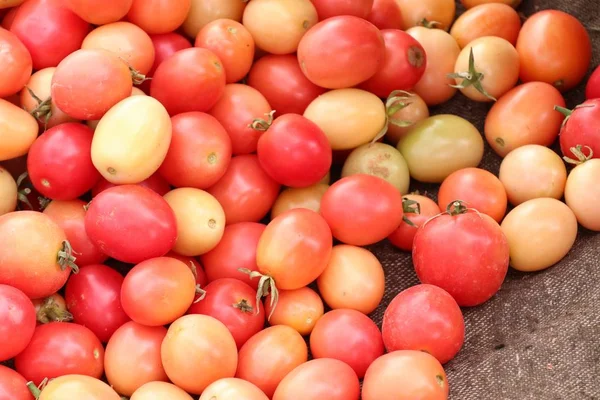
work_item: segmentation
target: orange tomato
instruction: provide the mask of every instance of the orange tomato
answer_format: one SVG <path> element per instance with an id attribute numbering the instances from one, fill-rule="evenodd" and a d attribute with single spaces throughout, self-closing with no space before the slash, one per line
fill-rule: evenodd
<path id="1" fill-rule="evenodd" d="M 102 25 L 119 21 L 120 20 L 125 17 L 132 4 L 133 0 L 106 0 L 102 1 L 92 0 L 65 0 L 65 5 L 87 22 L 96 25 Z"/>
<path id="2" fill-rule="evenodd" d="M 168 33 L 174 31 L 182 25 L 186 18 L 191 7 L 192 0 L 179 0 L 175 1 L 167 0 L 134 0 L 127 14 L 127 19 L 131 22 L 144 30 L 148 35 Z"/>
<path id="3" fill-rule="evenodd" d="M 2 73 L 0 76 L 0 98 L 7 97 L 19 92 L 30 78 L 32 71 L 32 59 L 28 50 L 15 34 L 3 28 L 0 28 L 0 47 L 2 50 L 2 57 L 0 57 L 0 69 Z"/>
<path id="4" fill-rule="evenodd" d="M 436 23 L 433 27 L 447 31 L 453 22 L 456 12 L 455 0 L 422 0 L 418 1 L 410 0 L 397 0 L 400 7 L 403 20 L 403 29 L 406 30 L 413 27 L 430 23 Z"/>
<path id="5" fill-rule="evenodd" d="M 496 3 L 500 3 L 508 5 L 514 8 L 515 8 L 521 4 L 521 0 L 461 0 L 462 5 L 466 8 L 469 9 L 483 4 Z"/>
<path id="6" fill-rule="evenodd" d="M 145 384 L 135 391 L 129 400 L 193 400 L 193 398 L 183 390 L 173 384 L 165 382 L 158 382 L 150 382 Z"/>
<path id="7" fill-rule="evenodd" d="M 236 0 L 192 0 L 191 7 L 183 24 L 182 28 L 186 35 L 195 39 L 199 32 L 204 26 L 213 21 L 220 19 L 229 19 L 237 21 L 241 21 L 244 10 L 248 2 Z"/>
<path id="8" fill-rule="evenodd" d="M 37 400 L 53 400 L 74 399 L 97 400 L 120 400 L 121 398 L 110 386 L 98 379 L 82 375 L 66 375 L 50 380 L 41 393 Z"/>
<path id="9" fill-rule="evenodd" d="M 10 173 L 4 168 L 0 165 L 0 216 L 16 210 L 17 205 L 18 195 L 18 190 L 17 185 L 14 179 Z"/>
<path id="10" fill-rule="evenodd" d="M 237 378 L 225 378 L 211 384 L 202 394 L 199 400 L 269 400 L 269 398 L 257 387 L 251 383 Z"/>
<path id="11" fill-rule="evenodd" d="M 269 322 L 271 326 L 280 325 L 285 325 L 291 327 L 304 336 L 309 335 L 319 319 L 324 313 L 324 306 L 320 296 L 313 290 L 307 287 L 294 290 L 280 290 L 276 309 L 271 304 L 271 295 L 267 296 L 264 302 L 266 315 L 271 315 Z"/>
<path id="12" fill-rule="evenodd" d="M 480 37 L 493 36 L 502 38 L 510 42 L 513 46 L 516 44 L 519 32 L 521 28 L 521 21 L 519 16 L 515 9 L 506 4 L 498 3 L 485 3 L 474 7 L 465 12 L 456 20 L 451 29 L 450 33 L 455 39 L 461 48 L 465 47 L 472 41 Z"/>
<path id="13" fill-rule="evenodd" d="M 320 207 L 321 199 L 329 187 L 329 184 L 319 183 L 318 184 L 304 188 L 287 188 L 280 193 L 271 210 L 271 219 L 273 219 L 287 211 L 296 208 L 305 208 L 316 212 L 320 212 Z"/>
<path id="14" fill-rule="evenodd" d="M 26 111 L 4 99 L 0 99 L 0 143 L 3 143 L 0 147 L 0 161 L 3 161 L 18 157 L 26 154 L 38 135 L 39 127 L 35 118 Z"/>

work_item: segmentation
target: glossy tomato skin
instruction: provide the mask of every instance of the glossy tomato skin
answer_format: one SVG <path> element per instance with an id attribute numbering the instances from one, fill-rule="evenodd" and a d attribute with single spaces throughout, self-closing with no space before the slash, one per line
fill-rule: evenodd
<path id="1" fill-rule="evenodd" d="M 271 295 L 269 294 L 264 301 L 265 314 L 269 316 L 268 322 L 271 326 L 278 325 L 286 325 L 292 327 L 302 335 L 306 336 L 310 334 L 318 320 L 324 315 L 324 306 L 323 301 L 319 295 L 315 291 L 308 287 L 304 287 L 296 290 L 280 290 L 278 299 L 276 304 L 271 305 Z"/>
<path id="2" fill-rule="evenodd" d="M 26 386 L 27 382 L 24 377 L 14 370 L 3 365 L 0 365 L 0 399 L 5 400 L 34 400 L 34 397 Z"/>
<path id="3" fill-rule="evenodd" d="M 162 34 L 174 31 L 183 24 L 191 7 L 192 0 L 182 0 L 175 2 L 170 2 L 162 0 L 134 0 L 127 14 L 127 19 L 142 29 L 149 34 Z"/>
<path id="4" fill-rule="evenodd" d="M 600 135 L 598 132 L 597 127 L 600 120 L 600 99 L 593 99 L 582 103 L 580 107 L 576 108 L 563 126 L 559 136 L 561 151 L 564 156 L 577 160 L 577 157 L 572 153 L 571 149 L 581 145 L 585 155 L 590 155 L 590 150 L 586 146 L 590 148 L 593 153 L 593 158 L 600 158 Z"/>
<path id="5" fill-rule="evenodd" d="M 175 216 L 172 210 L 163 198 L 151 190 L 140 186 L 130 185 L 123 185 L 108 189 L 96 196 L 90 205 L 85 218 L 86 233 L 95 245 L 108 256 L 127 263 L 138 263 L 144 260 L 164 255 L 174 246 L 177 236 L 177 230 Z"/>
<path id="6" fill-rule="evenodd" d="M 3 322 L 0 328 L 0 334 L 3 339 L 0 348 L 0 361 L 5 361 L 10 359 L 22 352 L 28 345 L 34 333 L 36 322 L 36 311 L 30 299 L 20 290 L 10 286 L 2 284 L 0 287 L 0 316 Z"/>
<path id="7" fill-rule="evenodd" d="M 439 206 L 431 199 L 425 196 L 419 195 L 409 194 L 402 197 L 407 200 L 418 202 L 420 212 L 404 212 L 404 217 L 410 221 L 414 226 L 409 225 L 404 219 L 399 226 L 388 238 L 393 245 L 404 251 L 411 252 L 413 246 L 414 238 L 419 227 L 432 217 L 436 216 L 441 212 Z M 410 211 L 416 211 L 416 205 L 410 207 Z"/>
<path id="8" fill-rule="evenodd" d="M 72 276 L 67 283 L 65 290 L 65 298 L 69 312 L 73 315 L 74 322 L 87 327 L 96 335 L 101 342 L 106 343 L 117 329 L 130 320 L 121 305 L 120 294 L 124 278 L 118 271 L 101 264 L 96 264 L 82 267 L 79 273 Z"/>
<path id="9" fill-rule="evenodd" d="M 510 42 L 513 46 L 516 45 L 519 32 L 521 28 L 521 20 L 516 10 L 507 4 L 493 2 L 484 4 L 474 7 L 461 15 L 452 26 L 450 33 L 456 40 L 461 48 L 466 47 L 472 40 L 486 36 L 494 36 L 502 38 Z"/>
<path id="10" fill-rule="evenodd" d="M 310 81 L 319 86 L 330 89 L 338 89 L 351 87 L 359 84 L 371 78 L 381 67 L 385 59 L 385 44 L 382 36 L 377 27 L 365 20 L 357 17 L 344 15 L 330 18 L 320 22 L 308 31 L 302 38 L 298 47 L 298 59 L 303 72 Z M 344 38 L 344 40 L 332 41 L 332 38 Z"/>
<path id="11" fill-rule="evenodd" d="M 137 184 L 137 185 L 145 187 L 155 192 L 161 196 L 163 196 L 171 190 L 171 186 L 169 184 L 159 173 L 155 173 L 145 180 Z M 100 179 L 92 189 L 92 197 L 95 197 L 102 192 L 112 187 L 119 186 L 112 183 L 101 177 Z"/>
<path id="12" fill-rule="evenodd" d="M 15 369 L 28 380 L 38 385 L 46 378 L 50 379 L 71 374 L 80 374 L 100 379 L 104 370 L 104 349 L 101 343 L 91 330 L 81 325 L 64 322 L 53 322 L 48 324 L 40 325 L 36 328 L 32 339 L 26 349 L 15 358 Z"/>
<path id="13" fill-rule="evenodd" d="M 374 0 L 372 9 L 366 19 L 381 30 L 388 29 L 402 29 L 403 25 L 402 11 L 397 0 Z"/>
<path id="14" fill-rule="evenodd" d="M 258 387 L 247 381 L 236 378 L 225 378 L 217 381 L 207 387 L 200 398 L 200 400 L 209 400 L 225 396 L 226 399 L 238 399 L 242 398 L 245 400 L 270 400 Z"/>
<path id="15" fill-rule="evenodd" d="M 591 75 L 586 85 L 586 99 L 588 100 L 598 98 L 600 98 L 600 67 L 597 67 Z"/>
<path id="16" fill-rule="evenodd" d="M 118 21 L 125 17 L 132 4 L 133 0 L 110 0 L 99 3 L 94 0 L 65 0 L 65 5 L 84 20 L 95 25 L 102 25 Z"/>
<path id="17" fill-rule="evenodd" d="M 7 50 L 0 62 L 0 68 L 3 72 L 0 82 L 0 98 L 5 98 L 19 92 L 28 81 L 32 72 L 32 59 L 28 50 L 15 34 L 0 27 L 0 45 Z"/>
<path id="18" fill-rule="evenodd" d="M 18 106 L 4 99 L 0 99 L 0 122 L 4 127 L 0 134 L 0 139 L 4 145 L 0 149 L 0 160 L 5 161 L 25 155 L 37 137 L 39 131 L 39 127 L 35 118 L 29 113 Z"/>
<path id="19" fill-rule="evenodd" d="M 169 32 L 167 33 L 150 35 L 155 53 L 154 62 L 146 77 L 153 77 L 157 67 L 168 58 L 178 51 L 193 47 L 191 43 L 187 38 L 180 34 L 175 32 Z M 150 91 L 151 80 L 147 80 L 139 86 L 148 94 Z"/>
<path id="20" fill-rule="evenodd" d="M 336 16 L 349 15 L 365 19 L 373 8 L 374 0 L 360 0 L 356 1 L 340 0 L 311 0 L 317 11 L 320 21 Z"/>
<path id="21" fill-rule="evenodd" d="M 565 202 L 574 213 L 580 225 L 589 230 L 599 232 L 600 230 L 600 215 L 594 210 L 594 204 L 597 204 L 600 197 L 600 190 L 598 186 L 593 183 L 600 174 L 600 158 L 593 160 L 588 160 L 579 165 L 572 170 L 566 183 L 565 190 Z"/>

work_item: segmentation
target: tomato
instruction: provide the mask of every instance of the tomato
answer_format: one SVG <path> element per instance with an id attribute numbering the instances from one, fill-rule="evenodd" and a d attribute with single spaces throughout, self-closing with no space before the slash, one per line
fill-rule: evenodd
<path id="1" fill-rule="evenodd" d="M 64 0 L 66 6 L 85 21 L 95 25 L 103 25 L 118 21 L 125 17 L 132 4 L 133 0 L 114 0 L 104 1 L 100 3 L 95 0 Z"/>
<path id="2" fill-rule="evenodd" d="M 154 381 L 155 382 L 148 382 L 136 390 L 130 398 L 130 400 L 182 400 L 193 400 L 192 397 L 183 390 L 176 386 L 170 383 Z"/>
<path id="3" fill-rule="evenodd" d="M 510 203 L 515 206 L 532 199 L 543 197 L 562 199 L 567 179 L 567 170 L 561 157 L 552 150 L 544 146 L 532 144 L 520 147 L 507 154 L 500 165 L 499 178 L 505 189 Z M 527 164 L 527 173 L 523 174 L 522 167 Z"/>
<path id="4" fill-rule="evenodd" d="M 303 114 L 310 103 L 320 95 L 325 93 L 326 89 L 319 87 L 306 78 L 301 69 L 296 55 L 266 55 L 255 62 L 251 69 L 247 78 L 247 84 L 261 92 L 270 105 L 267 110 L 261 110 L 263 114 L 268 113 L 271 107 L 280 115 L 291 113 Z"/>
<path id="5" fill-rule="evenodd" d="M 284 377 L 294 369 L 307 361 L 308 355 L 307 345 L 301 335 L 293 328 L 283 325 L 277 325 L 265 329 L 248 340 L 239 352 L 239 362 L 235 377 L 251 382 L 262 390 L 271 399 L 277 387 Z M 266 351 L 269 357 L 264 357 Z"/>
<path id="6" fill-rule="evenodd" d="M 327 398 L 333 400 L 358 400 L 360 397 L 360 387 L 358 379 L 353 370 L 346 364 L 340 361 L 332 359 L 317 359 L 308 362 L 297 367 L 284 378 L 279 385 L 273 396 L 273 400 L 288 400 L 297 399 L 300 394 L 303 400 L 317 400 Z"/>
<path id="7" fill-rule="evenodd" d="M 165 257 L 172 258 L 181 261 L 189 267 L 195 278 L 197 287 L 199 284 L 201 288 L 207 285 L 208 279 L 204 270 L 202 266 L 196 259 L 192 257 L 184 256 L 177 254 L 172 251 L 165 255 Z M 194 300 L 197 300 L 200 296 L 198 292 Z"/>
<path id="8" fill-rule="evenodd" d="M 408 252 L 412 251 L 414 239 L 418 228 L 428 221 L 432 217 L 436 216 L 441 212 L 439 207 L 436 202 L 425 196 L 414 194 L 403 195 L 403 207 L 404 211 L 403 220 L 400 225 L 388 238 L 392 244 L 400 249 Z M 411 224 L 407 223 L 407 220 L 411 222 Z"/>
<path id="9" fill-rule="evenodd" d="M 380 29 L 402 29 L 403 25 L 402 10 L 401 12 L 400 3 L 396 0 L 374 0 L 372 8 L 366 19 Z"/>
<path id="10" fill-rule="evenodd" d="M 15 34 L 27 48 L 31 54 L 33 69 L 38 70 L 49 67 L 56 67 L 64 58 L 81 47 L 83 41 L 91 28 L 89 24 L 63 5 L 61 0 L 30 0 L 20 6 L 10 27 L 11 32 Z"/>
<path id="11" fill-rule="evenodd" d="M 145 187 L 153 191 L 162 196 L 171 190 L 171 188 L 169 184 L 159 173 L 155 173 L 145 180 L 137 184 L 137 185 Z M 96 197 L 100 193 L 114 186 L 119 186 L 109 182 L 105 178 L 100 178 L 96 185 L 92 189 L 92 197 Z"/>
<path id="12" fill-rule="evenodd" d="M 0 333 L 3 339 L 0 349 L 0 360 L 3 361 L 9 360 L 22 352 L 26 348 L 33 336 L 36 325 L 36 314 L 35 309 L 31 301 L 26 294 L 16 288 L 4 284 L 0 284 L 0 316 L 3 322 L 0 326 Z M 0 382 L 0 389 L 2 385 Z"/>
<path id="13" fill-rule="evenodd" d="M 554 142 L 559 133 L 563 118 L 560 113 L 554 110 L 554 105 L 564 107 L 565 101 L 559 91 L 547 83 L 539 82 L 530 82 L 516 87 L 500 98 L 492 107 L 486 117 L 485 126 L 485 138 L 495 152 L 502 157 L 506 156 L 511 151 L 519 147 L 530 144 L 549 146 Z"/>
<path id="14" fill-rule="evenodd" d="M 192 0 L 180 0 L 176 2 L 172 2 L 163 0 L 134 0 L 127 14 L 127 19 L 142 29 L 149 34 L 162 34 L 174 31 L 183 24 L 191 7 Z"/>
<path id="15" fill-rule="evenodd" d="M 30 78 L 32 71 L 32 58 L 27 48 L 14 33 L 12 33 L 0 27 L 0 45 L 3 49 L 3 56 L 0 62 L 0 68 L 3 72 L 0 81 L 0 98 L 7 97 L 17 93 L 23 88 Z"/>
<path id="16" fill-rule="evenodd" d="M 206 190 L 219 201 L 225 212 L 227 225 L 239 222 L 257 222 L 266 216 L 274 203 L 279 193 L 280 185 L 266 174 L 260 165 L 257 156 L 248 154 L 233 157 L 225 174 L 218 182 Z"/>
<path id="17" fill-rule="evenodd" d="M 101 343 L 91 330 L 81 325 L 64 322 L 53 322 L 48 324 L 40 325 L 36 328 L 32 338 L 25 350 L 15 357 L 15 369 L 28 380 L 38 385 L 46 378 L 50 379 L 70 374 L 79 374 L 97 378 L 102 376 L 104 369 L 104 350 Z"/>
<path id="18" fill-rule="evenodd" d="M 448 33 L 440 29 L 431 29 L 423 27 L 414 27 L 407 30 L 406 32 L 415 38 L 423 47 L 428 59 L 434 61 L 427 63 L 425 72 L 420 80 L 414 87 L 414 92 L 420 96 L 428 106 L 438 105 L 444 103 L 452 98 L 458 89 L 450 86 L 456 82 L 447 75 L 454 72 L 455 65 L 461 50 L 455 39 Z"/>
<path id="19" fill-rule="evenodd" d="M 318 13 L 319 20 L 321 21 L 335 16 L 350 15 L 365 19 L 369 14 L 372 8 L 373 8 L 374 0 L 360 0 L 356 1 L 338 0 L 311 0 Z"/>
<path id="20" fill-rule="evenodd" d="M 556 10 L 544 10 L 534 14 L 527 19 L 520 31 L 516 46 L 520 59 L 520 79 L 524 82 L 538 81 L 551 84 L 562 92 L 572 89 L 582 81 L 587 72 L 590 65 L 592 54 L 592 48 L 590 38 L 586 29 L 578 19 L 564 12 Z"/>
<path id="21" fill-rule="evenodd" d="M 473 7 L 461 15 L 452 26 L 450 33 L 462 49 L 474 40 L 479 38 L 492 36 L 502 38 L 506 40 L 514 46 L 516 44 L 519 32 L 521 28 L 521 20 L 518 14 L 513 8 L 506 4 L 496 2 L 492 3 L 486 3 Z"/>
<path id="22" fill-rule="evenodd" d="M 388 142 L 395 147 L 401 139 L 406 136 L 415 124 L 429 117 L 430 115 L 428 107 L 424 100 L 417 94 L 407 92 L 398 97 L 397 100 L 388 107 L 388 118 L 393 121 L 402 121 L 410 124 L 407 126 L 402 126 L 405 124 L 399 124 L 389 123 L 385 137 Z M 399 111 L 393 112 L 394 107 L 401 107 Z"/>
<path id="23" fill-rule="evenodd" d="M 161 356 L 161 345 L 167 334 L 167 329 L 162 326 L 149 327 L 130 321 L 118 328 L 111 337 L 106 347 L 105 358 L 105 367 L 107 380 L 114 389 L 123 395 L 130 396 L 146 383 L 161 381 L 167 382 L 168 378 L 162 365 Z"/>
<path id="24" fill-rule="evenodd" d="M 152 67 L 146 75 L 146 78 L 152 78 L 158 66 L 175 53 L 181 50 L 190 48 L 193 46 L 186 37 L 174 32 L 170 32 L 161 34 L 150 35 L 153 44 L 155 55 Z M 140 85 L 144 92 L 149 94 L 151 86 L 151 80 L 145 80 Z"/>
<path id="25" fill-rule="evenodd" d="M 447 206 L 447 214 L 441 214 L 420 227 L 415 235 L 412 253 L 414 266 L 421 283 L 436 285 L 450 293 L 460 306 L 469 307 L 480 305 L 494 296 L 500 288 L 507 273 L 509 260 L 509 242 L 498 224 L 490 217 L 465 207 L 459 200 Z M 473 258 L 473 254 L 479 255 Z"/>
<path id="26" fill-rule="evenodd" d="M 403 29 L 406 30 L 413 27 L 422 25 L 427 27 L 430 23 L 436 28 L 447 31 L 454 20 L 456 12 L 456 6 L 454 1 L 450 0 L 427 0 L 416 2 L 409 0 L 397 0 L 400 7 L 403 19 Z"/>
<path id="27" fill-rule="evenodd" d="M 365 376 L 362 388 L 362 400 L 412 400 L 416 399 L 439 400 L 448 400 L 449 389 L 448 382 L 443 367 L 433 356 L 421 351 L 402 350 L 389 353 L 376 360 L 370 367 Z"/>
<path id="28" fill-rule="evenodd" d="M 9 172 L 4 168 L 0 165 L 0 216 L 11 212 L 15 211 L 17 206 L 18 192 L 17 184 L 14 179 Z"/>
<path id="29" fill-rule="evenodd" d="M 3 365 L 0 365 L 0 392 L 2 395 L 4 400 L 34 400 L 34 398 L 27 387 L 27 380 L 15 371 Z"/>
<path id="30" fill-rule="evenodd" d="M 279 291 L 276 307 L 271 301 L 272 296 L 270 294 L 265 298 L 264 305 L 266 315 L 270 315 L 269 322 L 270 326 L 283 325 L 291 327 L 304 336 L 309 335 L 312 331 L 315 325 L 324 313 L 324 305 L 319 295 L 313 290 L 308 287 L 304 287 L 296 290 L 283 290 Z"/>
<path id="31" fill-rule="evenodd" d="M 225 378 L 217 381 L 208 386 L 202 394 L 199 400 L 209 400 L 217 398 L 223 400 L 237 400 L 241 399 L 246 400 L 268 400 L 269 398 L 257 387 L 252 383 L 236 378 Z"/>
<path id="32" fill-rule="evenodd" d="M 578 227 L 576 216 L 570 208 L 559 200 L 548 198 L 537 198 L 525 202 L 514 208 L 505 218 L 501 225 L 510 245 L 510 265 L 515 269 L 526 272 L 539 271 L 548 268 L 557 263 L 566 256 L 573 246 L 577 235 Z"/>
<path id="33" fill-rule="evenodd" d="M 120 400 L 121 398 L 110 386 L 98 379 L 87 376 L 75 374 L 71 374 L 52 379 L 44 388 L 37 400 L 60 400 L 66 398 L 74 398 L 90 400 Z M 39 389 L 35 391 L 39 394 Z"/>
<path id="34" fill-rule="evenodd" d="M 196 38 L 199 32 L 204 26 L 213 21 L 220 19 L 229 19 L 237 21 L 241 21 L 244 10 L 248 2 L 241 2 L 237 0 L 192 0 L 191 8 L 182 26 L 183 31 L 190 37 Z"/>
<path id="35" fill-rule="evenodd" d="M 466 8 L 469 9 L 477 6 L 482 4 L 493 3 L 499 3 L 506 4 L 514 8 L 515 8 L 521 4 L 521 0 L 461 0 L 462 5 Z"/>
<path id="36" fill-rule="evenodd" d="M 298 46 L 298 59 L 302 70 L 308 79 L 316 85 L 330 89 L 340 89 L 355 86 L 373 77 L 383 66 L 386 55 L 385 43 L 382 34 L 374 25 L 363 19 L 353 16 L 344 15 L 327 19 L 317 24 L 305 34 Z M 339 40 L 332 41 L 332 38 L 344 38 Z"/>
<path id="37" fill-rule="evenodd" d="M 58 293 L 52 295 L 43 299 L 37 299 L 33 300 L 34 307 L 35 307 L 37 323 L 40 324 L 46 324 L 52 322 L 69 322 L 73 321 L 73 316 L 67 309 L 66 302 L 63 296 Z"/>
<path id="38" fill-rule="evenodd" d="M 596 67 L 596 68 L 589 78 L 586 87 L 586 99 L 588 100 L 598 98 L 600 98 L 600 67 Z"/>
<path id="39" fill-rule="evenodd" d="M 583 146 L 590 151 L 593 158 L 600 158 L 600 136 L 595 128 L 600 120 L 600 99 L 593 99 L 587 101 L 576 107 L 573 111 L 559 108 L 557 108 L 568 116 L 562 127 L 559 135 L 561 151 L 564 156 L 577 161 L 579 157 L 571 151 L 578 146 Z"/>
<path id="40" fill-rule="evenodd" d="M 358 377 L 362 379 L 371 363 L 384 354 L 384 344 L 380 330 L 374 322 L 359 311 L 344 309 L 329 311 L 318 321 L 310 336 L 310 348 L 314 359 L 325 358 L 334 359 L 342 361 L 351 367 Z"/>
<path id="41" fill-rule="evenodd" d="M 330 186 L 326 184 L 319 183 L 312 186 L 301 188 L 288 188 L 282 191 L 276 201 L 271 211 L 271 220 L 289 210 L 297 208 L 305 208 L 316 212 L 320 212 L 321 199 L 329 187 Z"/>
<path id="42" fill-rule="evenodd" d="M 600 197 L 600 191 L 595 183 L 600 175 L 600 160 L 596 159 L 591 160 L 583 158 L 580 165 L 576 166 L 570 173 L 566 183 L 565 192 L 565 199 L 566 203 L 576 216 L 579 223 L 587 229 L 594 231 L 600 231 L 600 216 L 596 211 L 594 205 L 597 204 Z"/>
<path id="43" fill-rule="evenodd" d="M 0 149 L 0 161 L 12 159 L 26 154 L 37 137 L 39 128 L 36 120 L 28 112 L 13 104 L 0 98 L 0 124 L 3 128 L 0 131 L 0 141 L 3 145 Z"/>

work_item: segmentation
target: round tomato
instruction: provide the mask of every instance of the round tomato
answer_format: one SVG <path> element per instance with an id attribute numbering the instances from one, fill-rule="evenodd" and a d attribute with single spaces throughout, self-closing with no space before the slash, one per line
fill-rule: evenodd
<path id="1" fill-rule="evenodd" d="M 600 98 L 600 67 L 597 67 L 591 75 L 586 85 L 586 99 L 588 100 L 593 99 Z"/>
<path id="2" fill-rule="evenodd" d="M 583 159 L 581 164 L 574 168 L 569 175 L 566 183 L 565 192 L 565 199 L 566 203 L 576 216 L 579 223 L 587 229 L 594 231 L 600 231 L 600 215 L 596 210 L 595 205 L 599 203 L 600 199 L 600 189 L 596 183 L 600 176 L 600 159 L 588 160 Z"/>
<path id="3" fill-rule="evenodd" d="M 37 320 L 38 324 L 46 324 L 52 322 L 69 322 L 73 321 L 73 316 L 67 309 L 66 302 L 62 295 L 56 293 L 44 299 L 36 299 L 32 301 L 35 307 Z"/>
<path id="4" fill-rule="evenodd" d="M 0 149 L 0 161 L 8 160 L 25 155 L 37 137 L 39 129 L 38 124 L 34 117 L 26 111 L 4 99 L 0 99 L 0 124 L 3 128 L 0 131 L 0 141 L 3 145 Z"/>
<path id="5" fill-rule="evenodd" d="M 169 32 L 167 33 L 152 35 L 150 37 L 152 41 L 155 53 L 154 61 L 151 70 L 146 74 L 146 78 L 150 78 L 153 77 L 156 70 L 160 64 L 177 52 L 181 50 L 190 48 L 193 46 L 187 38 L 175 32 Z M 151 79 L 146 79 L 139 85 L 144 91 L 146 93 L 150 93 Z"/>
<path id="6" fill-rule="evenodd" d="M 131 396 L 129 400 L 161 400 L 159 399 L 168 400 L 193 400 L 193 398 L 183 390 L 176 386 L 170 383 L 157 381 L 152 382 L 148 382 L 136 390 Z"/>
<path id="7" fill-rule="evenodd" d="M 461 15 L 452 26 L 450 33 L 462 49 L 474 40 L 479 38 L 492 36 L 502 38 L 506 40 L 514 46 L 516 44 L 519 32 L 521 28 L 521 20 L 517 11 L 513 8 L 506 4 L 494 2 L 495 3 L 485 3 L 470 9 Z"/>
<path id="8" fill-rule="evenodd" d="M 436 202 L 425 196 L 413 194 L 403 195 L 403 212 L 404 210 L 403 220 L 400 225 L 388 238 L 392 244 L 400 249 L 408 252 L 412 251 L 414 238 L 419 227 L 428 221 L 432 217 L 436 216 L 441 212 L 439 207 Z"/>
<path id="9" fill-rule="evenodd" d="M 406 30 L 412 27 L 422 25 L 427 27 L 438 28 L 441 30 L 447 31 L 454 20 L 456 12 L 456 8 L 455 1 L 451 0 L 424 0 L 417 2 L 410 0 L 397 0 L 401 9 L 403 20 L 403 29 Z"/>
<path id="10" fill-rule="evenodd" d="M 26 379 L 14 370 L 3 365 L 0 365 L 0 391 L 6 400 L 35 400 L 28 388 Z"/>
<path id="11" fill-rule="evenodd" d="M 192 0 L 179 0 L 175 2 L 160 0 L 133 0 L 132 4 L 127 14 L 128 20 L 144 30 L 147 34 L 162 34 L 174 31 L 183 24 L 191 7 Z"/>
<path id="12" fill-rule="evenodd" d="M 38 400 L 59 400 L 65 398 L 74 398 L 90 400 L 120 400 L 121 398 L 109 385 L 98 379 L 83 375 L 74 374 L 70 374 L 50 380 L 41 393 L 34 385 L 28 385 L 31 391 L 36 394 Z"/>
<path id="13" fill-rule="evenodd" d="M 271 294 L 266 297 L 264 303 L 266 315 L 270 315 L 269 322 L 270 326 L 281 325 L 285 325 L 293 328 L 299 333 L 304 336 L 309 335 L 312 331 L 315 325 L 324 313 L 324 304 L 319 295 L 313 290 L 308 287 L 304 287 L 296 290 L 279 290 L 277 306 L 271 303 Z"/>
<path id="14" fill-rule="evenodd" d="M 595 128 L 600 121 L 600 99 L 592 99 L 581 104 L 572 111 L 559 107 L 555 108 L 568 115 L 560 131 L 560 145 L 562 154 L 566 157 L 573 160 L 578 161 L 580 157 L 573 153 L 572 149 L 576 149 L 581 146 L 591 152 L 591 157 L 596 158 L 600 158 L 600 136 Z"/>
<path id="15" fill-rule="evenodd" d="M 424 100 L 417 94 L 407 92 L 394 99 L 389 99 L 393 101 L 388 108 L 388 119 L 393 122 L 388 124 L 388 128 L 384 138 L 395 147 L 401 139 L 406 136 L 415 124 L 429 117 L 430 115 L 428 107 Z M 403 124 L 394 124 L 393 121 L 403 121 Z M 399 110 L 395 111 L 398 107 Z"/>
<path id="16" fill-rule="evenodd" d="M 365 19 L 369 14 L 372 8 L 373 8 L 374 0 L 357 0 L 353 1 L 341 0 L 311 0 L 318 13 L 319 20 L 321 21 L 332 17 L 346 15 L 350 15 Z"/>
<path id="17" fill-rule="evenodd" d="M 222 400 L 237 400 L 241 399 L 248 400 L 270 400 L 258 387 L 251 383 L 237 378 L 223 378 L 208 386 L 200 398 L 200 400 L 210 400 L 218 398 Z"/>
<path id="18" fill-rule="evenodd" d="M 330 186 L 322 183 L 319 183 L 312 186 L 301 188 L 288 188 L 282 191 L 276 201 L 271 211 L 271 220 L 289 210 L 297 208 L 305 208 L 316 212 L 320 212 L 321 199 Z"/>
<path id="19" fill-rule="evenodd" d="M 192 4 L 185 21 L 182 26 L 182 30 L 191 38 L 196 38 L 199 32 L 204 26 L 213 21 L 220 19 L 229 19 L 237 21 L 241 21 L 244 10 L 248 2 L 241 2 L 237 0 L 192 0 Z"/>
<path id="20" fill-rule="evenodd" d="M 36 312 L 34 306 L 29 298 L 23 292 L 16 288 L 4 284 L 0 284 L 0 316 L 3 322 L 0 326 L 0 334 L 3 339 L 0 348 L 0 361 L 6 361 L 21 353 L 26 348 L 34 334 L 36 323 Z"/>
<path id="21" fill-rule="evenodd" d="M 142 186 L 147 188 L 153 191 L 162 196 L 163 196 L 171 190 L 171 186 L 169 184 L 159 173 L 155 173 L 145 180 L 137 184 L 138 186 Z M 118 185 L 112 183 L 101 177 L 97 183 L 92 189 L 92 197 L 96 197 L 100 193 L 108 189 Z"/>
<path id="22" fill-rule="evenodd" d="M 3 49 L 3 56 L 0 62 L 0 68 L 3 72 L 0 78 L 0 98 L 8 97 L 17 93 L 24 87 L 30 78 L 32 71 L 32 58 L 28 50 L 16 35 L 0 27 L 0 45 Z"/>
<path id="23" fill-rule="evenodd" d="M 9 172 L 4 168 L 0 165 L 0 216 L 14 211 L 16 210 L 18 197 L 18 188 L 16 183 L 14 179 Z"/>
<path id="24" fill-rule="evenodd" d="M 125 17 L 131 7 L 133 0 L 111 0 L 100 2 L 95 1 L 97 0 L 64 0 L 66 6 L 83 19 L 88 22 L 95 25 L 103 25 L 118 21 Z"/>

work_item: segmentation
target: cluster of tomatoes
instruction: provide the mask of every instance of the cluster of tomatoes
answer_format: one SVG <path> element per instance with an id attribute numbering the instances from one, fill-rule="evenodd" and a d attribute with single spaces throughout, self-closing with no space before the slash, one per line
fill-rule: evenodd
<path id="1" fill-rule="evenodd" d="M 600 232 L 600 70 L 589 79 L 586 102 L 569 111 L 561 94 L 581 83 L 590 67 L 592 48 L 585 27 L 574 17 L 556 10 L 539 11 L 522 23 L 514 1 L 462 0 L 468 10 L 456 19 L 455 0 L 0 0 L 0 163 L 0 361 L 14 360 L 14 370 L 0 365 L 0 398 L 15 400 L 120 400 L 189 400 L 199 395 L 201 400 L 387 400 L 447 400 L 450 388 L 442 365 L 454 358 L 464 344 L 465 326 L 460 307 L 478 306 L 498 293 L 509 268 L 537 272 L 558 263 L 573 247 L 579 226 Z M 386 279 L 381 262 L 365 247 L 385 240 L 410 253 L 421 284 L 400 292 L 387 307 L 381 329 L 368 316 L 382 303 Z M 459 91 L 473 101 L 492 103 L 482 135 L 471 122 L 454 115 L 429 115 L 429 107 L 449 101 Z M 502 159 L 499 176 L 480 168 L 486 142 Z M 410 181 L 441 184 L 436 201 L 424 194 L 409 193 Z M 562 157 L 548 148 L 559 138 Z"/>

